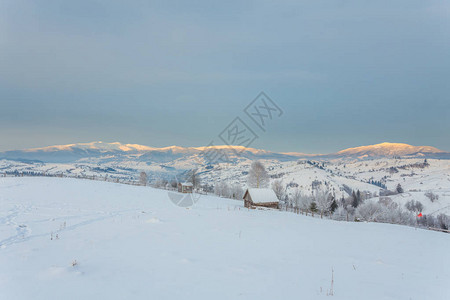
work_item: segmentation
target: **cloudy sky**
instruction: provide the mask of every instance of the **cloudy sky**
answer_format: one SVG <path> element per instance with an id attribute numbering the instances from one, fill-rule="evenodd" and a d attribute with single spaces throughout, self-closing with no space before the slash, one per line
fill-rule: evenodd
<path id="1" fill-rule="evenodd" d="M 184 146 L 208 145 L 235 117 L 239 117 L 260 136 L 251 146 L 270 150 L 326 153 L 349 147 L 387 141 L 434 146 L 450 152 L 450 2 L 414 0 L 394 1 L 347 1 L 343 0 L 315 1 L 105 1 L 0 0 L 0 150 L 94 141 L 133 143 L 155 146 L 179 145 Z M 265 91 L 284 112 L 282 116 L 271 121 L 264 133 L 242 111 L 261 91 Z"/>

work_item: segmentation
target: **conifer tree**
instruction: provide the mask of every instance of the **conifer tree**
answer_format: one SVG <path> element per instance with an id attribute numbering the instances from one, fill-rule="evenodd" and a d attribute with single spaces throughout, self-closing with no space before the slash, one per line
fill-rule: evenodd
<path id="1" fill-rule="evenodd" d="M 335 213 L 333 212 L 338 208 L 338 204 L 336 202 L 334 198 L 333 199 L 333 200 L 331 204 L 329 209 L 331 213 Z"/>

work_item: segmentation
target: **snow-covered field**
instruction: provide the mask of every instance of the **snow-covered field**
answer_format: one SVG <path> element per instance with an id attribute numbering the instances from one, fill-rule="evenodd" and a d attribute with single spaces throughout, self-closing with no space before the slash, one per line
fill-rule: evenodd
<path id="1" fill-rule="evenodd" d="M 389 224 L 337 222 L 277 211 L 244 209 L 241 202 L 203 195 L 195 207 L 188 209 L 173 206 L 164 190 L 95 181 L 60 178 L 19 178 L 0 178 L 0 299 L 320 299 L 324 298 L 339 299 L 450 299 L 450 235 L 442 233 Z M 332 296 L 330 295 L 332 271 L 334 279 Z"/>

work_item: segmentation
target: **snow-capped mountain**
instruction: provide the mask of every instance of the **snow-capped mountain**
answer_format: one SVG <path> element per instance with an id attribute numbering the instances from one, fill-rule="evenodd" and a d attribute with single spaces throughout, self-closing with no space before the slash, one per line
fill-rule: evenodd
<path id="1" fill-rule="evenodd" d="M 450 153 L 438 149 L 430 146 L 412 146 L 407 144 L 393 143 L 384 143 L 347 149 L 331 154 L 324 155 L 320 154 L 308 154 L 293 152 L 280 153 L 257 149 L 238 146 L 185 147 L 174 146 L 159 148 L 135 144 L 123 144 L 118 142 L 108 143 L 97 142 L 60 145 L 22 150 L 8 151 L 0 153 L 0 159 L 27 161 L 38 161 L 48 163 L 72 163 L 77 161 L 102 163 L 107 162 L 136 161 L 150 163 L 166 163 L 181 159 L 186 160 L 194 160 L 206 163 L 205 154 L 211 148 L 222 151 L 234 162 L 244 159 L 272 159 L 280 161 L 292 161 L 302 158 L 326 159 L 335 158 L 356 158 L 360 159 L 378 157 L 411 157 L 450 158 Z"/>
<path id="2" fill-rule="evenodd" d="M 434 147 L 428 146 L 414 146 L 402 143 L 389 143 L 385 142 L 380 144 L 350 148 L 337 152 L 335 156 L 344 157 L 357 157 L 361 158 L 370 157 L 395 157 L 414 156 L 429 157 L 444 156 L 450 154 L 438 149 Z"/>
<path id="3" fill-rule="evenodd" d="M 184 147 L 174 146 L 158 148 L 134 144 L 123 144 L 118 142 L 110 143 L 98 142 L 60 145 L 22 150 L 7 151 L 0 154 L 0 159 L 4 159 L 22 161 L 33 161 L 49 163 L 96 162 L 94 163 L 133 161 L 151 163 L 166 163 L 181 159 L 188 160 L 193 160 L 201 162 L 208 163 L 205 157 L 210 149 L 219 150 L 227 155 L 230 161 L 237 161 L 241 159 L 275 159 L 281 161 L 296 160 L 297 156 L 251 148 L 247 148 L 240 146 L 221 146 L 199 147 Z"/>

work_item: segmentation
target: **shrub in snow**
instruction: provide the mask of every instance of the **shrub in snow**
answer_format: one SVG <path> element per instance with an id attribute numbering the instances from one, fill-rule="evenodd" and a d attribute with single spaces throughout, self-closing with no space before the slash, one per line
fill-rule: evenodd
<path id="1" fill-rule="evenodd" d="M 381 204 L 369 201 L 357 207 L 355 211 L 355 216 L 360 220 L 369 222 L 376 221 L 380 213 L 382 213 L 383 207 Z"/>
<path id="2" fill-rule="evenodd" d="M 410 200 L 405 205 L 406 209 L 412 212 L 418 213 L 423 211 L 423 207 L 424 208 L 421 202 L 420 201 Z"/>
<path id="3" fill-rule="evenodd" d="M 158 179 L 153 183 L 154 187 L 159 188 L 167 188 L 168 186 L 167 187 L 168 183 L 168 180 L 164 179 Z M 175 188 L 176 186 L 176 181 L 175 183 Z M 169 187 L 171 187 L 170 184 Z"/>
<path id="4" fill-rule="evenodd" d="M 345 208 L 349 214 L 350 215 L 354 216 L 353 215 L 355 214 L 355 210 L 356 210 L 352 205 L 348 205 L 346 206 L 345 207 Z"/>
<path id="5" fill-rule="evenodd" d="M 341 205 L 338 206 L 338 207 L 331 216 L 332 219 L 335 220 L 342 221 L 346 221 L 348 216 L 350 218 L 354 216 L 352 216 L 347 215 L 349 214 L 347 210 Z"/>
<path id="6" fill-rule="evenodd" d="M 417 222 L 419 226 L 426 227 L 430 227 L 434 228 L 438 227 L 436 218 L 434 216 L 430 215 L 423 215 L 423 217 L 419 218 L 418 218 Z"/>
<path id="7" fill-rule="evenodd" d="M 403 193 L 404 191 L 400 183 L 399 183 L 396 188 L 397 193 Z"/>
<path id="8" fill-rule="evenodd" d="M 426 227 L 437 228 L 447 230 L 449 230 L 450 226 L 450 216 L 444 214 L 440 214 L 436 216 L 437 217 L 430 215 L 425 215 L 417 220 L 417 223 L 421 226 Z"/>
<path id="9" fill-rule="evenodd" d="M 435 194 L 431 191 L 429 191 L 424 194 L 431 202 L 435 202 L 434 201 L 439 199 L 439 195 Z"/>
<path id="10" fill-rule="evenodd" d="M 393 201 L 390 197 L 386 197 L 380 197 L 378 201 L 378 203 L 388 207 L 395 208 L 399 207 L 398 206 L 398 204 Z"/>
<path id="11" fill-rule="evenodd" d="M 214 193 L 221 197 L 242 200 L 244 193 L 242 187 L 238 184 L 229 185 L 225 182 L 219 182 L 214 185 Z"/>
<path id="12" fill-rule="evenodd" d="M 443 229 L 448 230 L 450 226 L 450 217 L 444 214 L 440 214 L 436 217 L 439 228 Z"/>
<path id="13" fill-rule="evenodd" d="M 401 207 L 394 208 L 387 206 L 389 207 L 383 207 L 383 208 L 382 212 L 378 215 L 377 220 L 377 222 L 380 222 L 396 224 L 411 225 L 411 226 L 416 224 L 416 219 L 415 214 L 412 213 L 408 211 L 406 211 L 400 208 Z"/>

